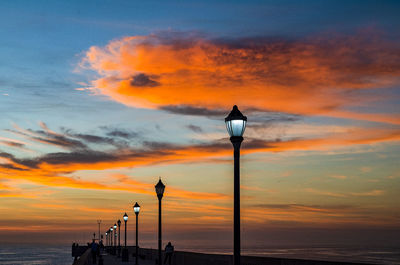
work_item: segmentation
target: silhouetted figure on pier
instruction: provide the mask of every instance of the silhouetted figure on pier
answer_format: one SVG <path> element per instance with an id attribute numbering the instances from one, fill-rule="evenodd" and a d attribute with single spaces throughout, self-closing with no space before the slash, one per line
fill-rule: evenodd
<path id="1" fill-rule="evenodd" d="M 170 243 L 172 242 L 168 242 L 168 243 L 165 248 L 165 255 L 164 264 L 166 264 L 168 258 L 168 264 L 171 265 L 171 261 L 174 250 L 174 246 Z"/>
<path id="2" fill-rule="evenodd" d="M 91 244 L 91 249 L 92 259 L 92 263 L 95 264 L 97 263 L 97 256 L 99 252 L 99 247 L 97 243 L 96 243 L 94 239 L 93 238 L 93 242 Z"/>
<path id="3" fill-rule="evenodd" d="M 72 246 L 72 256 L 74 257 L 74 261 L 78 260 L 77 259 L 76 252 L 76 250 L 78 246 L 78 244 L 73 243 Z"/>

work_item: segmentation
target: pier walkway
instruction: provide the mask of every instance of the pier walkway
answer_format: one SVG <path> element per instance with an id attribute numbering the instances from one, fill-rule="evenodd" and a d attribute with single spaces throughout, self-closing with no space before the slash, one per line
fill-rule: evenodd
<path id="1" fill-rule="evenodd" d="M 135 258 L 131 256 L 129 262 L 122 262 L 121 259 L 113 255 L 109 255 L 108 253 L 104 253 L 102 256 L 103 258 L 103 265 L 135 265 Z M 152 260 L 145 260 L 139 259 L 139 265 L 154 265 L 156 261 Z"/>
<path id="2" fill-rule="evenodd" d="M 233 260 L 232 255 L 207 254 L 179 251 L 175 251 L 172 260 L 172 265 L 233 265 Z M 241 265 L 367 265 L 360 263 L 323 261 L 280 258 L 264 257 L 242 256 L 241 261 Z M 102 253 L 103 265 L 135 265 L 135 257 L 131 254 L 135 251 L 134 247 L 128 247 L 129 253 L 129 262 L 122 262 L 120 258 L 105 251 Z M 138 250 L 141 257 L 139 260 L 139 265 L 155 265 L 158 253 L 156 249 L 150 249 L 142 248 Z M 73 263 L 73 265 L 92 265 L 91 259 L 90 250 L 88 249 L 82 256 Z M 95 264 L 99 265 L 99 259 Z M 164 259 L 164 252 L 163 257 Z"/>

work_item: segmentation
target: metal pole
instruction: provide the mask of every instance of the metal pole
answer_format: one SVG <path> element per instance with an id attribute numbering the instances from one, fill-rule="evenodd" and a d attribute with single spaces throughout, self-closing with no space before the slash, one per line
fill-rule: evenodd
<path id="1" fill-rule="evenodd" d="M 114 230 L 114 238 L 115 236 L 114 241 L 114 256 L 116 253 L 116 245 L 117 241 L 116 243 L 117 239 L 117 232 L 115 228 Z"/>
<path id="2" fill-rule="evenodd" d="M 158 227 L 159 225 L 159 232 L 158 245 L 158 249 L 159 263 L 157 264 L 161 265 L 162 263 L 161 246 L 162 248 L 162 233 L 161 228 L 162 230 L 161 223 L 161 198 L 159 198 L 159 222 Z"/>
<path id="3" fill-rule="evenodd" d="M 136 265 L 138 265 L 138 248 L 139 250 L 138 245 L 138 213 L 136 213 Z"/>
<path id="4" fill-rule="evenodd" d="M 124 243 L 126 249 L 127 245 L 127 222 L 125 221 L 124 220 L 125 224 L 125 245 Z"/>
<path id="5" fill-rule="evenodd" d="M 99 244 L 101 239 L 100 228 L 101 220 L 97 220 L 98 226 L 99 226 L 98 229 L 98 233 L 99 239 L 98 237 Z"/>
<path id="6" fill-rule="evenodd" d="M 139 232 L 138 227 L 139 213 L 136 213 L 136 265 L 140 264 L 138 262 L 139 251 L 138 240 L 138 230 Z"/>
<path id="7" fill-rule="evenodd" d="M 121 246 L 120 245 L 120 221 L 118 224 L 118 257 L 120 257 Z"/>
<path id="8" fill-rule="evenodd" d="M 244 138 L 235 136 L 230 139 L 233 145 L 234 149 L 234 261 L 233 265 L 240 265 L 241 251 L 240 242 L 241 244 L 240 235 L 240 146 Z"/>

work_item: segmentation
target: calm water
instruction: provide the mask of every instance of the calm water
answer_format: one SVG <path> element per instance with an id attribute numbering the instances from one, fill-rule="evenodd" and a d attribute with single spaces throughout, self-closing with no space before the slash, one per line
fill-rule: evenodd
<path id="1" fill-rule="evenodd" d="M 73 259 L 71 256 L 71 247 L 69 246 L 58 247 L 50 246 L 39 246 L 35 247 L 23 246 L 12 246 L 8 247 L 0 246 L 0 265 L 56 265 L 70 265 L 73 263 Z"/>
<path id="2" fill-rule="evenodd" d="M 350 262 L 358 262 L 374 264 L 400 265 L 400 246 L 398 247 L 377 247 L 373 248 L 359 247 L 283 247 L 274 247 L 258 249 L 242 249 L 242 255 L 268 257 L 288 258 L 301 259 L 305 259 Z M 188 249 L 190 248 L 184 250 L 187 251 L 218 254 L 232 254 L 232 249 Z"/>
<path id="3" fill-rule="evenodd" d="M 246 250 L 241 251 L 243 255 L 263 256 L 290 258 L 311 259 L 337 261 L 362 262 L 374 264 L 400 264 L 400 248 L 374 248 L 372 249 L 352 247 L 313 247 L 301 248 L 303 247 L 275 248 Z M 0 246 L 0 265 L 23 265 L 27 264 L 54 265 L 71 265 L 73 261 L 71 254 L 71 250 L 70 246 L 56 247 L 43 246 L 33 247 L 24 246 L 18 247 L 6 247 Z M 231 249 L 213 249 L 198 248 L 194 249 L 180 249 L 178 250 L 198 252 L 221 254 L 230 254 Z"/>

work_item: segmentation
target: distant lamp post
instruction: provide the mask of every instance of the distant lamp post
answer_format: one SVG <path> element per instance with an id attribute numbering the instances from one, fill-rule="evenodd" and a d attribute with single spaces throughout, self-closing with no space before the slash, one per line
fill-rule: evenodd
<path id="1" fill-rule="evenodd" d="M 247 117 L 241 113 L 236 105 L 234 105 L 232 110 L 229 115 L 225 119 L 226 127 L 228 132 L 230 136 L 230 141 L 232 142 L 234 149 L 234 261 L 233 265 L 240 265 L 240 253 L 241 249 L 240 244 L 240 147 L 243 140 L 243 136 L 246 126 L 247 121 Z"/>
<path id="2" fill-rule="evenodd" d="M 113 255 L 116 255 L 116 249 L 117 233 L 117 227 L 116 222 L 113 227 L 114 229 L 114 242 Z"/>
<path id="3" fill-rule="evenodd" d="M 106 246 L 108 246 L 108 232 L 107 231 L 105 232 L 106 238 Z"/>
<path id="4" fill-rule="evenodd" d="M 158 231 L 159 229 L 158 238 L 158 249 L 159 263 L 157 264 L 162 264 L 162 257 L 161 253 L 162 243 L 162 236 L 161 217 L 161 202 L 165 188 L 165 186 L 162 182 L 160 177 L 159 181 L 155 187 L 156 192 L 159 202 L 159 216 Z"/>
<path id="5" fill-rule="evenodd" d="M 98 228 L 98 238 L 99 236 L 98 240 L 100 244 L 101 237 L 100 230 L 101 220 L 97 220 Z"/>
<path id="6" fill-rule="evenodd" d="M 125 213 L 123 217 L 125 225 L 125 236 L 124 249 L 122 251 L 122 261 L 124 262 L 128 262 L 129 260 L 129 255 L 127 247 L 127 227 L 128 215 Z"/>
<path id="7" fill-rule="evenodd" d="M 110 252 L 112 255 L 113 240 L 113 227 L 110 227 L 110 240 L 111 238 L 110 245 Z"/>
<path id="8" fill-rule="evenodd" d="M 134 206 L 133 207 L 136 217 L 136 265 L 138 265 L 139 248 L 138 245 L 138 217 L 140 210 L 140 205 L 136 202 Z"/>
<path id="9" fill-rule="evenodd" d="M 119 220 L 117 221 L 118 227 L 118 257 L 120 257 L 121 253 L 120 238 L 120 229 L 121 221 Z"/>

